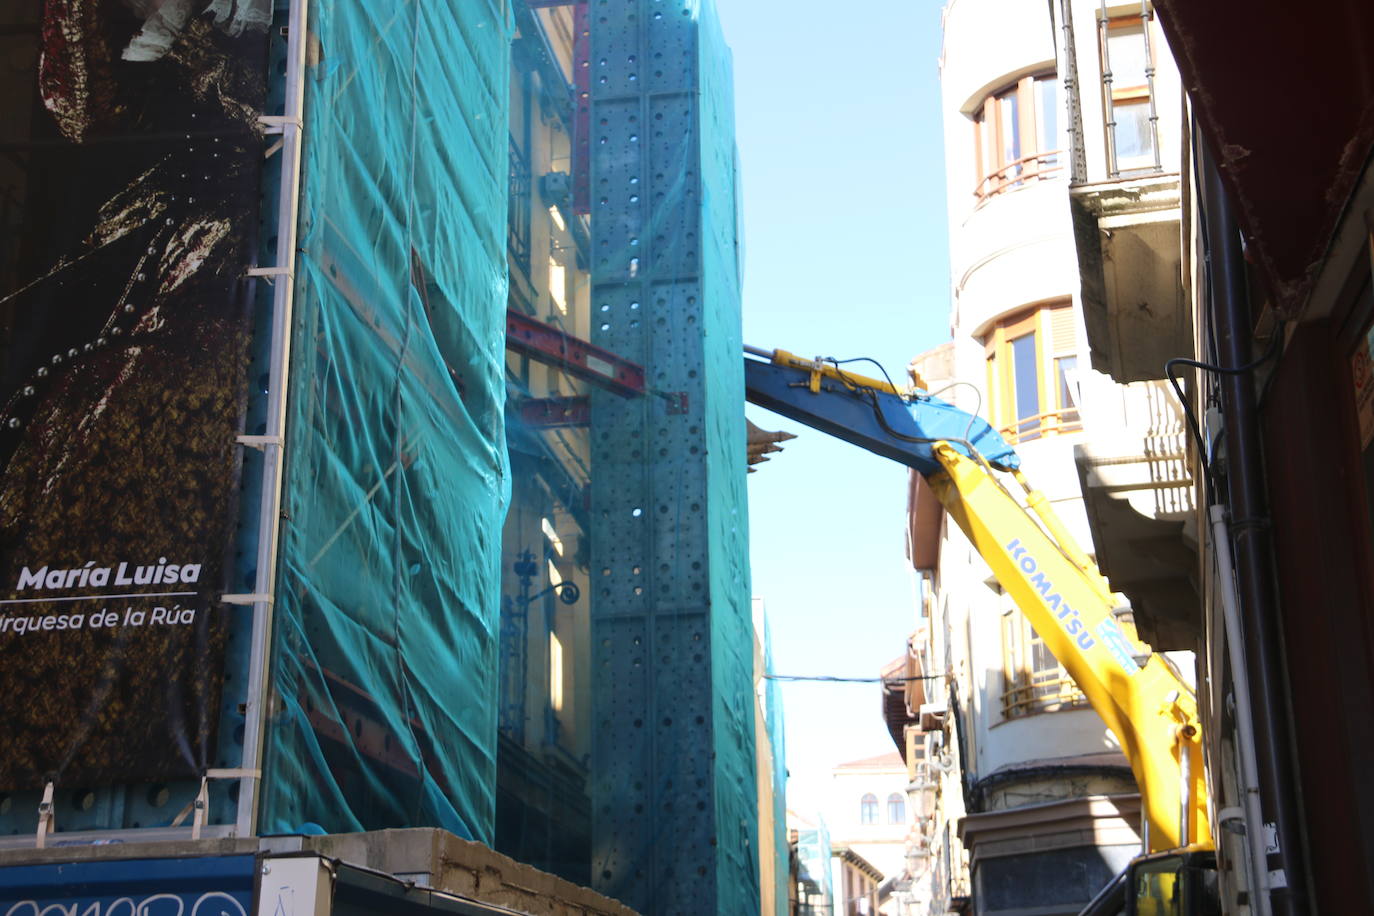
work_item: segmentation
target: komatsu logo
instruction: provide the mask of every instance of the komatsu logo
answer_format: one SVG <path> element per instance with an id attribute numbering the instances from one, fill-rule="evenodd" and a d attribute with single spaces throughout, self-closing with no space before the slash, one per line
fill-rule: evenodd
<path id="1" fill-rule="evenodd" d="M 1039 568 L 1038 562 L 1020 542 L 1015 538 L 1006 548 L 1016 565 L 1026 575 L 1031 587 L 1037 591 L 1048 608 L 1053 612 L 1061 627 L 1074 641 L 1080 649 L 1087 650 L 1095 645 L 1096 641 L 1079 616 L 1079 611 L 1071 606 L 1058 592 L 1051 581 Z"/>
<path id="2" fill-rule="evenodd" d="M 1133 657 L 1129 640 L 1116 621 L 1107 616 L 1096 627 L 1097 634 L 1119 665 L 1129 674 L 1133 675 L 1140 670 L 1140 666 Z"/>
<path id="3" fill-rule="evenodd" d="M 1017 538 L 1005 547 L 1019 569 L 1025 574 L 1030 585 L 1040 596 L 1044 603 L 1054 614 L 1061 627 L 1080 649 L 1088 650 L 1098 643 L 1080 615 L 1057 590 L 1051 581 L 1039 567 L 1038 561 Z M 1123 669 L 1132 675 L 1141 670 L 1130 653 L 1130 642 L 1115 621 L 1108 616 L 1097 625 L 1096 632 L 1104 646 Z"/>

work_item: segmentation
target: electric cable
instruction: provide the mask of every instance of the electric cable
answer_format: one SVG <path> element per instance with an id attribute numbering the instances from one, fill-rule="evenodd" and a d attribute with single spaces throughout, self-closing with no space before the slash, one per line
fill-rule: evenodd
<path id="1" fill-rule="evenodd" d="M 1275 330 L 1265 353 L 1250 362 L 1238 367 L 1225 367 L 1183 357 L 1170 358 L 1164 365 L 1165 374 L 1181 404 L 1190 430 L 1196 441 L 1208 491 L 1208 503 L 1212 503 L 1213 489 L 1213 475 L 1209 460 L 1207 444 L 1193 411 L 1191 402 L 1185 393 L 1174 370 L 1176 366 L 1187 366 L 1219 375 L 1241 375 L 1251 372 L 1278 356 L 1286 325 L 1280 322 Z"/>
<path id="2" fill-rule="evenodd" d="M 1197 419 L 1194 415 L 1191 403 L 1174 373 L 1174 367 L 1182 365 L 1221 375 L 1237 375 L 1251 372 L 1278 355 L 1286 324 L 1279 322 L 1266 351 L 1262 356 L 1242 366 L 1229 368 L 1206 362 L 1179 357 L 1166 361 L 1164 368 L 1165 374 L 1183 408 L 1188 427 L 1198 447 L 1199 460 L 1203 469 L 1208 503 L 1212 504 L 1214 495 L 1214 476 L 1208 457 L 1208 448 Z M 1210 311 L 1212 297 L 1211 270 L 1212 251 L 1209 243 L 1208 214 L 1200 197 L 1195 205 L 1200 237 L 1203 241 L 1203 264 L 1207 275 L 1206 294 Z M 1217 358 L 1215 330 L 1209 322 L 1206 328 L 1207 348 L 1211 357 Z M 1200 163 L 1195 155 L 1190 165 L 1194 188 L 1201 188 Z M 1195 114 L 1190 120 L 1190 130 L 1197 136 L 1197 122 Z M 1214 395 L 1208 399 L 1210 403 L 1215 404 Z"/>
<path id="3" fill-rule="evenodd" d="M 898 682 L 906 682 L 940 680 L 947 678 L 944 674 L 907 677 L 852 677 L 817 675 L 796 675 L 764 674 L 765 679 L 788 682 L 819 682 L 842 683 L 873 683 L 886 684 Z"/>
<path id="4" fill-rule="evenodd" d="M 974 411 L 972 412 L 964 434 L 966 439 L 971 432 L 974 422 L 981 415 L 982 401 L 982 393 L 978 386 L 968 381 L 957 380 L 935 391 L 927 392 L 929 397 L 937 397 L 945 392 L 957 387 L 963 386 L 972 389 L 976 398 Z"/>
<path id="5" fill-rule="evenodd" d="M 893 381 L 882 363 L 873 358 L 867 357 L 859 357 L 841 360 L 831 357 L 826 357 L 824 361 L 831 363 L 839 372 L 839 365 L 857 362 L 866 362 L 876 366 L 881 373 L 883 377 L 894 390 L 899 390 Z"/>

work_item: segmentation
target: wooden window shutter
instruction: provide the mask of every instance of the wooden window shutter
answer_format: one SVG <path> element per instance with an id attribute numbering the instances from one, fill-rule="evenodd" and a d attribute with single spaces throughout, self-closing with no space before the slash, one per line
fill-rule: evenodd
<path id="1" fill-rule="evenodd" d="M 1076 327 L 1072 306 L 1066 305 L 1051 310 L 1052 322 L 1052 353 L 1056 356 L 1070 355 L 1076 353 L 1077 347 Z"/>

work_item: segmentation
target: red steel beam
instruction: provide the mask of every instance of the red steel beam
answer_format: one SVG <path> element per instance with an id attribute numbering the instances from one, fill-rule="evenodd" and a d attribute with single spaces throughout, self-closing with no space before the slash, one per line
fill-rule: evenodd
<path id="1" fill-rule="evenodd" d="M 520 400 L 515 405 L 520 420 L 526 427 L 534 429 L 547 429 L 567 427 L 585 427 L 590 425 L 591 406 L 589 396 L 572 396 L 571 397 L 533 398 Z"/>
<path id="2" fill-rule="evenodd" d="M 576 377 L 625 397 L 642 396 L 646 390 L 644 368 L 608 351 L 517 311 L 507 308 L 507 349 L 564 370 Z"/>

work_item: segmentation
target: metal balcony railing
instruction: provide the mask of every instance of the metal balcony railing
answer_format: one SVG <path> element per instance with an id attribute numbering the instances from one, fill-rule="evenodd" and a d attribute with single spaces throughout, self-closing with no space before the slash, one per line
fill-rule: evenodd
<path id="1" fill-rule="evenodd" d="M 975 195 L 981 203 L 1004 192 L 1025 186 L 1032 183 L 1058 177 L 1057 173 L 1062 172 L 1062 150 L 1051 150 L 1031 154 L 1010 162 L 984 177 L 975 188 Z"/>
<path id="2" fill-rule="evenodd" d="M 1013 445 L 1046 437 L 1081 431 L 1083 426 L 1078 408 L 1073 407 L 1054 410 L 1023 418 L 1002 427 L 998 430 L 1009 444 Z"/>
<path id="3" fill-rule="evenodd" d="M 1088 700 L 1069 676 L 1038 676 L 1034 681 L 1014 685 L 1002 694 L 1002 705 L 1004 716 L 1009 719 L 1021 717 L 1036 713 L 1086 706 Z"/>

